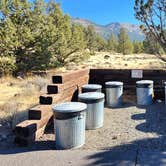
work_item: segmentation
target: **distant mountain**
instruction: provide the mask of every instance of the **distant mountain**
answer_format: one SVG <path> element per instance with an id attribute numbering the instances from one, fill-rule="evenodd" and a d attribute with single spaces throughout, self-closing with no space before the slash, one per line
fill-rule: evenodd
<path id="1" fill-rule="evenodd" d="M 126 30 L 131 40 L 141 41 L 144 40 L 145 36 L 144 35 L 141 31 L 139 27 L 139 25 L 124 23 L 119 23 L 117 22 L 111 23 L 107 25 L 99 25 L 93 22 L 86 19 L 74 18 L 73 17 L 72 22 L 75 23 L 80 24 L 84 26 L 85 27 L 87 27 L 89 25 L 93 25 L 96 32 L 105 38 L 108 39 L 109 37 L 112 33 L 116 35 L 118 34 L 121 27 L 124 27 Z"/>

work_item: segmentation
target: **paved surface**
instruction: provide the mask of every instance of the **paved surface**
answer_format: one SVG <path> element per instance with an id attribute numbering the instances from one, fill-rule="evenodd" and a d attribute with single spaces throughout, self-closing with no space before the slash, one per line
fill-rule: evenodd
<path id="1" fill-rule="evenodd" d="M 112 165 L 129 166 L 133 166 L 135 165 L 136 155 L 136 151 L 125 151 L 127 152 L 121 151 L 114 151 L 116 152 L 108 151 L 91 151 L 79 150 L 55 151 L 57 150 L 37 151 L 29 152 L 25 153 L 25 151 L 21 152 L 12 150 L 14 151 L 9 151 L 9 153 L 17 153 L 15 154 L 8 154 L 7 150 L 4 155 L 0 155 L 0 165 L 3 166 L 53 166 L 51 165 L 58 166 L 86 166 L 97 165 L 101 166 Z"/>
<path id="2" fill-rule="evenodd" d="M 116 151 L 109 150 L 103 151 L 97 151 L 77 150 L 73 150 L 59 151 L 55 150 L 35 151 L 29 151 L 26 149 L 17 149 L 13 150 L 10 150 L 0 151 L 1 155 L 0 156 L 0 166 L 94 166 L 138 166 L 165 166 L 166 164 L 166 152 L 162 152 L 142 151 L 129 150 L 127 151 L 120 151 L 122 150 Z"/>

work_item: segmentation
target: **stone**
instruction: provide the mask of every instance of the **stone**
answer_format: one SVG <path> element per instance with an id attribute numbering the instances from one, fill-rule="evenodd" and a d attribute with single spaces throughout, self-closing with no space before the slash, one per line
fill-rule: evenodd
<path id="1" fill-rule="evenodd" d="M 104 58 L 105 59 L 109 59 L 111 57 L 109 55 L 105 55 Z"/>

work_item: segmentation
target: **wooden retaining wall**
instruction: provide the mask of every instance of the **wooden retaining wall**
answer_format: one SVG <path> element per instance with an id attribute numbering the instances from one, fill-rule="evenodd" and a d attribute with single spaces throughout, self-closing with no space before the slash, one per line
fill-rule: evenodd
<path id="1" fill-rule="evenodd" d="M 73 71 L 68 73 L 64 73 L 58 74 L 52 76 L 52 83 L 47 86 L 47 93 L 40 96 L 39 99 L 39 105 L 34 107 L 29 110 L 29 115 L 28 120 L 22 122 L 17 125 L 15 129 L 15 142 L 20 145 L 28 145 L 35 141 L 35 140 L 43 135 L 46 126 L 50 121 L 53 115 L 52 108 L 52 104 L 59 103 L 66 101 L 77 101 L 78 95 L 81 91 L 82 85 L 89 83 L 101 84 L 103 87 L 103 92 L 105 89 L 105 82 L 110 81 L 122 81 L 124 84 L 124 95 L 135 95 L 136 89 L 136 81 L 144 79 L 145 80 L 154 80 L 154 89 L 155 95 L 154 93 L 156 99 L 164 99 L 164 83 L 166 80 L 166 71 L 162 70 L 134 70 L 136 76 L 141 78 L 133 78 L 133 70 L 125 69 L 126 70 L 106 69 L 92 69 L 90 70 L 86 69 L 83 70 Z M 139 76 L 141 72 L 142 76 Z"/>
<path id="2" fill-rule="evenodd" d="M 136 81 L 141 80 L 153 80 L 154 82 L 154 97 L 157 99 L 164 99 L 164 83 L 166 80 L 166 71 L 164 70 L 136 70 L 124 69 L 120 70 L 114 69 L 91 69 L 90 72 L 90 78 L 89 82 L 91 83 L 95 83 L 100 84 L 103 86 L 103 90 L 105 86 L 105 82 L 110 81 L 122 81 L 124 84 L 124 95 L 135 95 L 136 93 Z M 132 76 L 132 72 L 134 72 L 137 74 L 138 71 L 138 76 L 136 76 L 141 78 L 133 78 Z M 142 73 L 142 79 L 139 75 L 139 73 Z"/>
<path id="3" fill-rule="evenodd" d="M 57 75 L 53 75 L 52 78 L 52 82 L 51 84 L 47 86 L 47 93 L 40 96 L 39 99 L 39 105 L 36 106 L 30 109 L 28 112 L 29 115 L 28 120 L 22 122 L 17 125 L 14 131 L 15 133 L 15 143 L 19 145 L 25 146 L 30 144 L 43 135 L 45 128 L 50 121 L 53 115 L 52 108 L 52 104 L 60 103 L 66 101 L 77 101 L 78 97 L 78 95 L 81 91 L 81 89 L 82 85 L 87 84 L 89 81 L 89 72 L 88 68 L 83 70 L 74 71 L 67 73 L 62 73 Z"/>

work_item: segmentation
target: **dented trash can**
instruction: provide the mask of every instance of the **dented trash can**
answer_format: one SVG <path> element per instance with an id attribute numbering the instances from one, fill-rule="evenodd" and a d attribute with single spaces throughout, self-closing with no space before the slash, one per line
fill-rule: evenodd
<path id="1" fill-rule="evenodd" d="M 54 120 L 54 127 L 56 138 L 56 149 L 64 149 L 77 148 L 82 146 L 85 142 L 85 122 L 87 105 L 83 103 L 79 102 L 66 102 L 64 103 L 58 104 L 53 106 Z"/>
<path id="2" fill-rule="evenodd" d="M 83 102 L 87 104 L 86 119 L 86 129 L 90 130 L 91 129 L 95 129 L 99 128 L 103 126 L 104 112 L 104 94 L 99 92 L 86 92 L 88 93 L 83 93 L 79 95 L 79 101 Z"/>
<path id="3" fill-rule="evenodd" d="M 149 80 L 140 80 L 142 81 L 137 81 L 136 83 L 136 87 L 137 103 L 139 105 L 144 106 L 152 104 L 153 100 L 153 93 L 154 95 L 153 88 L 153 81 Z"/>
<path id="4" fill-rule="evenodd" d="M 114 81 L 110 81 L 105 83 L 106 93 L 106 103 L 108 107 L 118 107 L 122 105 L 122 101 L 123 89 L 123 82 Z"/>
<path id="5" fill-rule="evenodd" d="M 87 85 L 83 85 L 82 88 L 82 93 L 91 92 L 101 92 L 102 86 L 98 84 L 85 84 Z"/>

